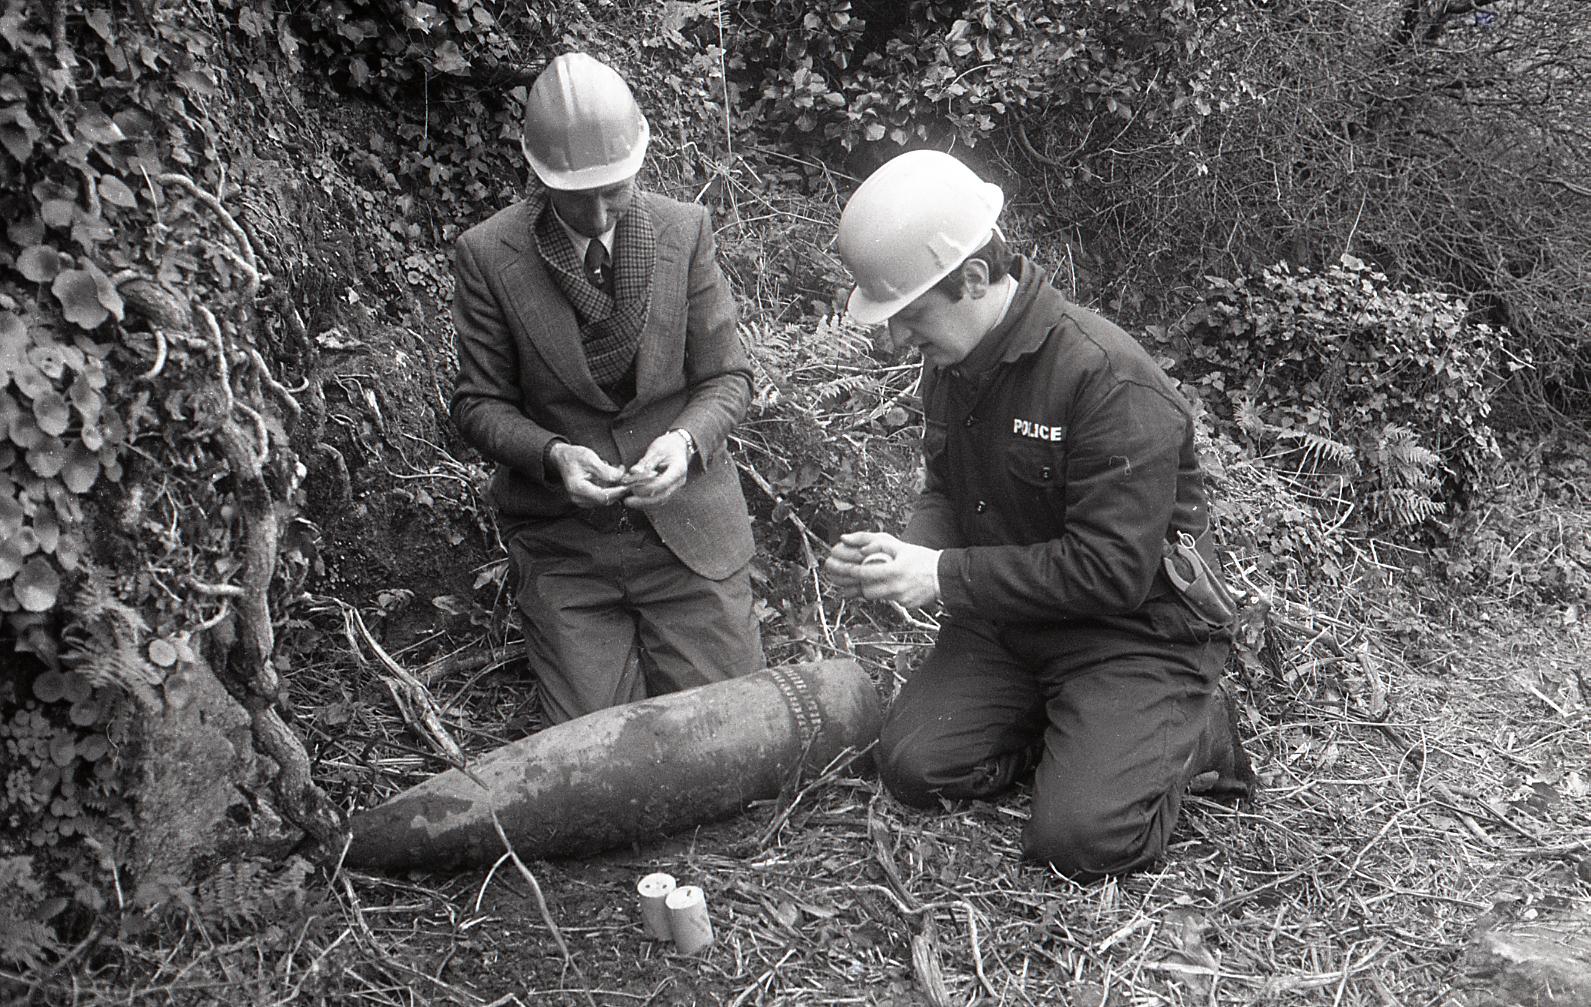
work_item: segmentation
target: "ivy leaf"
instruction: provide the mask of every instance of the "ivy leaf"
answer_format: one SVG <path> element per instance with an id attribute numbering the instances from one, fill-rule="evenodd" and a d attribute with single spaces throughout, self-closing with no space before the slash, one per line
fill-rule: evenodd
<path id="1" fill-rule="evenodd" d="M 468 70 L 469 64 L 463 56 L 458 44 L 452 40 L 448 40 L 437 47 L 435 59 L 433 65 L 436 72 L 454 74 Z"/>
<path id="2" fill-rule="evenodd" d="M 121 129 L 107 114 L 99 110 L 90 110 L 77 121 L 75 128 L 77 135 L 95 144 L 114 144 L 127 138 Z"/>
<path id="3" fill-rule="evenodd" d="M 46 612 L 54 607 L 60 588 L 60 577 L 50 562 L 42 557 L 34 557 L 27 562 L 18 573 L 12 583 L 13 592 L 23 609 L 32 612 Z"/>
<path id="4" fill-rule="evenodd" d="M 412 27 L 424 32 L 430 32 L 442 22 L 437 7 L 429 3 L 422 2 L 407 6 L 405 12 L 408 16 Z"/>
<path id="5" fill-rule="evenodd" d="M 0 110 L 0 142 L 18 163 L 25 163 L 31 155 L 39 135 L 37 128 L 22 105 L 10 105 Z"/>
<path id="6" fill-rule="evenodd" d="M 258 39 L 269 27 L 269 23 L 265 15 L 245 7 L 238 11 L 237 19 L 239 28 L 252 39 Z"/>
<path id="7" fill-rule="evenodd" d="M 76 204 L 72 198 L 53 198 L 43 201 L 40 205 L 40 217 L 47 226 L 64 229 L 70 226 L 75 215 Z"/>
<path id="8" fill-rule="evenodd" d="M 30 468 L 38 475 L 45 478 L 53 478 L 59 474 L 64 467 L 67 459 L 66 446 L 58 437 L 47 436 L 40 439 L 36 445 L 27 451 L 27 461 Z"/>
<path id="9" fill-rule="evenodd" d="M 15 576 L 22 568 L 25 559 L 16 536 L 10 536 L 0 542 L 0 584 Z"/>
<path id="10" fill-rule="evenodd" d="M 49 283 L 60 273 L 60 255 L 54 247 L 46 245 L 35 245 L 25 249 L 17 256 L 16 265 L 25 278 L 34 283 Z"/>
<path id="11" fill-rule="evenodd" d="M 87 492 L 98 478 L 100 471 L 100 465 L 97 453 L 80 442 L 74 442 L 68 449 L 66 460 L 60 474 L 62 481 L 73 493 L 81 495 Z"/>
<path id="12" fill-rule="evenodd" d="M 21 503 L 9 492 L 0 492 L 0 539 L 9 539 L 16 534 L 21 527 L 25 517 Z"/>
<path id="13" fill-rule="evenodd" d="M 155 121 L 149 114 L 136 107 L 127 107 L 115 113 L 112 119 L 128 138 L 134 140 L 152 138 L 155 128 Z"/>
<path id="14" fill-rule="evenodd" d="M 102 302 L 95 276 L 85 270 L 66 270 L 59 274 L 52 285 L 52 291 L 60 303 L 67 320 L 86 330 L 92 330 L 104 322 L 111 314 Z"/>
<path id="15" fill-rule="evenodd" d="M 108 12 L 103 10 L 95 10 L 85 16 L 86 23 L 106 42 L 114 42 L 115 40 L 111 24 L 111 20 Z"/>
<path id="16" fill-rule="evenodd" d="M 135 193 L 118 177 L 111 175 L 104 175 L 99 181 L 99 193 L 105 201 L 117 206 L 125 208 L 131 208 L 136 206 L 137 200 Z"/>
<path id="17" fill-rule="evenodd" d="M 30 342 L 25 325 L 19 317 L 10 311 L 0 311 L 0 375 L 11 373 L 26 358 L 26 350 Z"/>
<path id="18" fill-rule="evenodd" d="M 43 395 L 34 399 L 33 408 L 35 419 L 40 430 L 51 436 L 58 436 L 66 431 L 70 421 L 70 408 L 64 396 L 53 388 Z"/>
<path id="19" fill-rule="evenodd" d="M 187 90 L 203 96 L 211 96 L 219 91 L 213 78 L 207 71 L 196 69 L 190 69 L 177 74 L 176 79 L 177 83 Z"/>
<path id="20" fill-rule="evenodd" d="M 62 699 L 66 694 L 66 678 L 63 673 L 51 670 L 44 672 L 37 677 L 32 685 L 35 698 L 44 703 L 53 703 Z"/>

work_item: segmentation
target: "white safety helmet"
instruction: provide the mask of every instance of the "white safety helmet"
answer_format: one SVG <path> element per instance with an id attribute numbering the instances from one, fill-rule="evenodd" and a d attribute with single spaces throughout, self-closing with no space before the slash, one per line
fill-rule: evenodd
<path id="1" fill-rule="evenodd" d="M 585 53 L 570 53 L 557 56 L 535 80 L 526 100 L 521 149 L 536 174 L 549 189 L 578 190 L 599 188 L 633 177 L 641 167 L 649 141 L 649 126 L 624 79 L 612 68 Z"/>
<path id="2" fill-rule="evenodd" d="M 942 280 L 991 238 L 1004 203 L 1003 192 L 996 184 L 985 182 L 957 158 L 939 151 L 920 150 L 904 153 L 888 161 L 865 180 L 847 202 L 839 221 L 837 241 L 838 256 L 857 283 L 847 302 L 847 315 L 866 326 L 883 322 Z"/>

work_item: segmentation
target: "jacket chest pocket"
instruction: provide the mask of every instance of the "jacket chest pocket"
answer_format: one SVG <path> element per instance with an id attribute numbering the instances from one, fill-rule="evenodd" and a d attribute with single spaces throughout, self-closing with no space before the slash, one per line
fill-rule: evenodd
<path id="1" fill-rule="evenodd" d="M 1034 442 L 1018 441 L 1005 447 L 1003 462 L 1008 486 L 1013 495 L 1015 504 L 1023 511 L 1033 508 L 1042 508 L 1060 518 L 1064 513 L 1064 474 L 1065 456 L 1063 448 Z"/>

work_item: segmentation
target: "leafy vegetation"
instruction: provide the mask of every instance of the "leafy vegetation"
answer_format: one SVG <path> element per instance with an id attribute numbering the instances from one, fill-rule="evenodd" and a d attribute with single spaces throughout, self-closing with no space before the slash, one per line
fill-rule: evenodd
<path id="1" fill-rule="evenodd" d="M 1340 524 L 1362 507 L 1365 512 L 1353 523 L 1367 530 L 1427 525 L 1458 513 L 1500 455 L 1489 420 L 1492 400 L 1510 370 L 1529 365 L 1509 354 L 1495 328 L 1472 320 L 1466 304 L 1440 294 L 1389 288 L 1387 277 L 1349 256 L 1320 274 L 1281 266 L 1235 282 L 1211 277 L 1205 300 L 1175 327 L 1174 341 L 1187 348 L 1175 372 L 1194 387 L 1226 429 L 1249 443 L 1252 454 L 1295 466 L 1295 475 L 1314 484 L 1321 514 Z"/>
<path id="2" fill-rule="evenodd" d="M 174 968 L 162 934 L 259 940 L 288 972 L 259 978 L 269 997 L 348 993 L 339 955 L 381 947 L 345 874 L 330 912 L 351 922 L 298 965 L 320 881 L 282 846 L 183 878 L 130 870 L 142 726 L 181 709 L 199 677 L 214 677 L 247 713 L 255 747 L 279 767 L 270 793 L 247 794 L 245 832 L 280 815 L 323 864 L 335 860 L 341 814 L 441 765 L 389 710 L 398 691 L 363 651 L 379 639 L 402 662 L 426 665 L 413 698 L 462 676 L 435 716 L 475 751 L 536 724 L 511 669 L 516 640 L 481 465 L 448 430 L 450 246 L 459 231 L 517 196 L 518 103 L 543 60 L 564 48 L 592 50 L 635 80 L 655 134 L 647 184 L 712 207 L 758 373 L 757 399 L 735 439 L 760 539 L 756 589 L 772 658 L 855 654 L 889 693 L 928 642 L 932 615 L 846 605 L 813 576 L 822 545 L 851 527 L 898 527 L 917 475 L 915 367 L 879 357 L 863 333 L 832 317 L 845 281 L 828 247 L 839 206 L 858 176 L 907 145 L 954 146 L 1009 190 L 1008 231 L 1070 291 L 1144 333 L 1198 406 L 1228 569 L 1246 601 L 1238 673 L 1250 722 L 1277 766 L 1329 773 L 1341 747 L 1412 766 L 1416 744 L 1383 750 L 1350 733 L 1402 701 L 1429 711 L 1448 699 L 1415 671 L 1461 665 L 1427 623 L 1508 622 L 1499 607 L 1576 627 L 1591 596 L 1585 439 L 1591 163 L 1585 130 L 1591 27 L 1583 4 L 1340 4 L 1126 0 L 1072 4 L 854 0 L 563 4 L 354 0 L 298 5 L 221 0 L 67 4 L 4 0 L 0 32 L 0 663 L 0 785 L 0 970 L 21 969 L 34 993 L 92 961 L 105 990 Z M 1005 892 L 1007 856 L 955 859 L 1021 808 L 962 816 L 909 849 L 908 880 L 952 898 L 963 869 Z M 1121 942 L 1157 894 L 1132 890 L 1077 944 L 1055 906 L 1027 920 L 1028 880 L 983 917 L 1061 962 L 1071 950 Z M 855 886 L 877 883 L 875 816 L 905 830 L 897 810 L 874 800 L 858 834 L 825 835 L 825 822 L 856 823 L 850 780 L 805 825 L 833 846 L 798 850 L 813 879 L 835 877 L 846 841 L 860 843 Z M 1508 769 L 1507 801 L 1484 806 L 1570 829 L 1585 798 L 1583 777 Z M 1277 837 L 1253 836 L 1234 870 L 1260 886 L 1293 870 Z M 1299 812 L 1365 856 L 1378 843 L 1328 804 Z M 911 960 L 923 930 L 890 936 L 872 915 L 866 929 L 883 962 Z M 1567 725 L 1572 683 L 1542 673 L 1528 685 Z M 1346 902 L 1325 904 L 1341 934 L 1365 923 Z M 833 908 L 766 908 L 783 927 Z M 1173 963 L 1206 968 L 1196 929 Z M 1178 892 L 1199 905 L 1224 869 Z M 230 978 L 223 949 L 194 974 Z M 913 977 L 900 969 L 882 980 L 905 999 Z M 1331 875 L 1356 896 L 1363 870 Z M 1529 746 L 1557 759 L 1549 731 Z"/>

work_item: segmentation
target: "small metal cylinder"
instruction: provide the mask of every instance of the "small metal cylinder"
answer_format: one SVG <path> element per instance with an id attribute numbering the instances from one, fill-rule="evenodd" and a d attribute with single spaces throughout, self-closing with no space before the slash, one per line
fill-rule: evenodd
<path id="1" fill-rule="evenodd" d="M 714 936 L 704 892 L 698 886 L 683 886 L 676 889 L 667 896 L 666 901 L 674 943 L 680 953 L 689 955 L 697 953 L 713 944 Z"/>
<path id="2" fill-rule="evenodd" d="M 644 932 L 648 937 L 658 940 L 669 940 L 672 936 L 669 911 L 665 900 L 676 889 L 676 881 L 671 875 L 659 872 L 643 877 L 637 886 Z"/>

